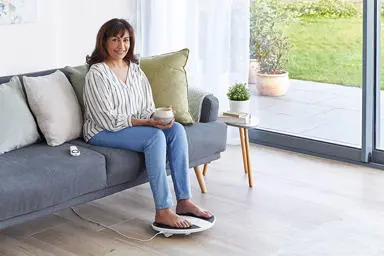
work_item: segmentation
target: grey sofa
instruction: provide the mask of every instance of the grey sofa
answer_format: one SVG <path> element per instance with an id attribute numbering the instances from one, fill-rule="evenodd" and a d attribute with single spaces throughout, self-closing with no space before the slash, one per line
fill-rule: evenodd
<path id="1" fill-rule="evenodd" d="M 91 201 L 144 183 L 148 181 L 145 170 L 144 155 L 132 151 L 94 146 L 86 143 L 79 138 L 73 141 L 54 147 L 48 146 L 44 141 L 0 155 L 0 229 L 52 213 L 76 205 Z M 226 125 L 220 122 L 216 122 L 218 111 L 218 100 L 213 95 L 204 97 L 200 122 L 185 128 L 188 137 L 190 168 L 195 167 L 195 171 L 199 177 L 199 182 L 202 190 L 204 186 L 202 176 L 197 167 L 220 158 L 220 153 L 226 149 Z M 77 145 L 82 155 L 78 157 L 70 157 L 69 150 L 70 145 Z M 57 70 L 48 70 L 40 72 L 24 74 L 30 76 L 38 76 L 50 74 Z M 0 77 L 0 84 L 8 82 L 11 76 Z M 59 69 L 62 71 L 68 76 L 65 69 Z"/>

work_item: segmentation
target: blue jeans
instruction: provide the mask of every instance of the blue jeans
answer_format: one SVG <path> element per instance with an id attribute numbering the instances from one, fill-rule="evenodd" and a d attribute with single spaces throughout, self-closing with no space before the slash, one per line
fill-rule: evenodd
<path id="1" fill-rule="evenodd" d="M 171 128 L 164 130 L 148 126 L 138 126 L 125 128 L 117 132 L 103 131 L 91 138 L 88 143 L 99 146 L 118 148 L 126 149 L 139 152 L 144 152 L 145 158 L 145 162 L 149 180 L 155 203 L 156 210 L 167 208 L 173 205 L 171 192 L 167 181 L 166 166 L 166 159 L 169 161 L 174 188 L 177 199 L 187 199 L 191 198 L 191 192 L 188 171 L 189 167 L 188 154 L 188 144 L 186 134 L 184 128 L 181 124 L 175 122 Z"/>

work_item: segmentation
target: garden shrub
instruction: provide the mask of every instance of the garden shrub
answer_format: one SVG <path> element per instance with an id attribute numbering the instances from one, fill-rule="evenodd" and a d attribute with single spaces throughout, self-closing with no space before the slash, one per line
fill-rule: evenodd
<path id="1" fill-rule="evenodd" d="M 347 2 L 343 0 L 326 0 L 312 1 L 310 2 L 302 0 L 297 1 L 285 4 L 285 8 L 290 11 L 294 13 L 294 16 L 298 17 L 309 16 L 332 17 L 336 18 L 339 17 L 350 17 L 355 16 L 359 13 L 357 8 L 351 3 Z"/>

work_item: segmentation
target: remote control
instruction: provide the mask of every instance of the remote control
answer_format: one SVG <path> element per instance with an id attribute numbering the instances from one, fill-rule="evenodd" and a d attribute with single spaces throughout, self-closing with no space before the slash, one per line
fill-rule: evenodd
<path id="1" fill-rule="evenodd" d="M 76 146 L 70 146 L 70 154 L 73 156 L 79 156 L 80 154 L 80 152 Z"/>

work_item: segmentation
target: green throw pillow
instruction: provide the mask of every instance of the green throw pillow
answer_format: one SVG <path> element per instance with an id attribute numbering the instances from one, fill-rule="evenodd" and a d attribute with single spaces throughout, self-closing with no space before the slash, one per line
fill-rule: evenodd
<path id="1" fill-rule="evenodd" d="M 85 82 L 85 77 L 88 71 L 88 65 L 85 64 L 80 66 L 72 67 L 68 66 L 64 68 L 64 72 L 67 73 L 68 77 L 77 97 L 78 101 L 79 101 L 82 112 L 83 112 L 84 108 L 83 97 L 83 90 Z"/>
<path id="2" fill-rule="evenodd" d="M 179 51 L 155 56 L 143 58 L 141 59 L 140 64 L 143 71 L 146 75 L 149 81 L 151 86 L 156 107 L 166 107 L 171 105 L 175 111 L 176 109 L 175 120 L 185 125 L 189 125 L 193 124 L 193 120 L 189 112 L 188 105 L 188 89 L 187 76 L 185 68 L 188 59 L 189 51 L 187 48 Z"/>

